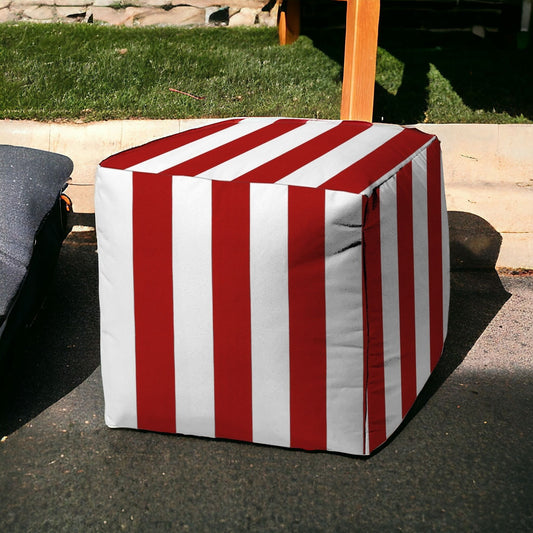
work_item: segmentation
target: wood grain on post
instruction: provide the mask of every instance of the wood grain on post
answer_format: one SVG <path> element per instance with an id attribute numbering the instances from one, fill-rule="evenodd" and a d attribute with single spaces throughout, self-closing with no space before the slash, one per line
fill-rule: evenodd
<path id="1" fill-rule="evenodd" d="M 340 117 L 344 120 L 353 120 L 372 121 L 374 96 L 380 4 L 380 0 L 339 0 L 347 2 L 343 84 Z M 280 45 L 292 44 L 299 37 L 300 29 L 300 0 L 277 0 L 279 9 L 278 30 Z"/>
<path id="2" fill-rule="evenodd" d="M 343 83 L 341 109 L 341 119 L 352 120 L 372 121 L 377 51 L 378 31 L 380 4 L 379 0 L 343 0 L 347 3 L 345 49 Z"/>

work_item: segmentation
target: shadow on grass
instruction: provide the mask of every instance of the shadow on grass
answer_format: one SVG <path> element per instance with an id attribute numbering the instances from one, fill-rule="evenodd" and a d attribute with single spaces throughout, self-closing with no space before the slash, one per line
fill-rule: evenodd
<path id="1" fill-rule="evenodd" d="M 417 28 L 404 17 L 398 17 L 398 10 L 391 11 L 390 4 L 384 3 L 381 15 L 378 42 L 379 47 L 403 65 L 403 73 L 398 91 L 387 90 L 379 84 L 380 76 L 386 77 L 388 73 L 378 68 L 373 121 L 403 124 L 422 122 L 465 122 L 502 121 L 488 115 L 502 113 L 521 121 L 533 121 L 533 100 L 530 95 L 533 84 L 533 49 L 518 50 L 516 45 L 518 14 L 514 12 L 511 23 L 503 20 L 498 31 L 486 33 L 485 39 L 478 37 L 464 27 L 451 31 L 434 31 L 435 18 L 416 20 Z M 345 2 L 328 2 L 327 6 L 316 1 L 315 11 L 302 14 L 302 33 L 312 39 L 315 46 L 341 65 L 344 57 Z M 473 15 L 459 12 L 450 23 L 468 25 L 477 22 Z M 435 94 L 429 94 L 430 72 L 443 80 L 442 84 L 452 86 L 435 89 Z M 446 94 L 447 90 L 457 94 Z"/>
<path id="2" fill-rule="evenodd" d="M 391 94 L 376 83 L 375 120 L 398 123 L 433 122 L 446 122 L 456 115 L 469 122 L 491 120 L 486 114 L 507 114 L 511 117 L 533 120 L 533 102 L 530 96 L 533 83 L 533 57 L 529 50 L 518 50 L 505 43 L 505 35 L 496 35 L 491 38 L 481 39 L 470 33 L 453 33 L 397 32 L 384 30 L 380 46 L 404 64 L 402 82 L 396 94 Z M 433 75 L 441 78 L 441 87 L 435 89 L 432 95 L 429 90 L 429 77 L 433 69 Z M 447 116 L 444 108 L 442 113 L 436 112 L 440 104 L 439 98 L 446 98 L 445 106 L 451 107 L 451 115 Z M 457 96 L 447 93 L 447 82 Z M 461 109 L 465 106 L 472 110 L 461 115 Z M 433 109 L 429 116 L 425 115 L 426 109 Z"/>

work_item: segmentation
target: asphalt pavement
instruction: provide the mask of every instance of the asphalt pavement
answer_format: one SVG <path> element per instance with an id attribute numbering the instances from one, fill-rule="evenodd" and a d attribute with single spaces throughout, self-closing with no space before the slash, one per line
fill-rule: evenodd
<path id="1" fill-rule="evenodd" d="M 93 215 L 85 215 L 63 246 L 56 274 L 47 303 L 13 356 L 13 367 L 0 379 L 4 404 L 0 413 L 0 532 L 171 531 L 279 531 L 390 532 L 395 531 L 520 532 L 533 531 L 533 331 L 530 320 L 533 307 L 533 274 L 485 269 L 453 271 L 449 330 L 443 357 L 404 423 L 394 437 L 369 459 L 325 452 L 308 452 L 236 442 L 106 428 L 103 417 L 103 397 L 99 364 L 99 335 L 97 257 Z M 452 256 L 461 252 L 452 247 Z"/>

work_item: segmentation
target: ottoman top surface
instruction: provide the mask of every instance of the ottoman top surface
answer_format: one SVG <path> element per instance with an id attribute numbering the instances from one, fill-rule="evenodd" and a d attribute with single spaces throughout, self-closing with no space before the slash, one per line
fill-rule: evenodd
<path id="1" fill-rule="evenodd" d="M 322 120 L 265 117 L 261 118 L 238 118 L 221 120 L 205 126 L 180 132 L 116 154 L 104 160 L 100 167 L 154 174 L 187 176 L 226 181 L 237 181 L 249 183 L 273 183 L 368 194 L 437 139 L 416 129 L 386 124 L 374 124 L 356 121 Z"/>

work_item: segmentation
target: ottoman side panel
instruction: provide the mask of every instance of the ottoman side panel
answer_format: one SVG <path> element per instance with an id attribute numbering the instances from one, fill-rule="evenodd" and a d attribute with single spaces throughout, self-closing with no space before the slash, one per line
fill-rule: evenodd
<path id="1" fill-rule="evenodd" d="M 368 380 L 368 427 L 370 452 L 385 441 L 399 425 L 413 404 L 441 355 L 446 330 L 449 295 L 448 254 L 448 232 L 442 180 L 439 142 L 434 140 L 374 191 L 368 203 L 365 218 L 365 253 L 367 329 Z"/>
<path id="2" fill-rule="evenodd" d="M 436 139 L 412 161 L 413 230 L 415 277 L 415 308 L 417 328 L 416 348 L 417 352 L 417 394 L 421 390 L 440 358 L 446 334 L 449 294 L 449 248 L 447 215 L 442 170 L 440 144 Z"/>
<path id="3" fill-rule="evenodd" d="M 96 175 L 95 206 L 98 241 L 100 314 L 101 328 L 101 362 L 105 401 L 105 411 L 106 423 L 112 427 L 137 427 L 135 357 L 135 339 L 133 271 L 132 206 L 132 177 L 130 172 L 99 167 Z"/>
<path id="4" fill-rule="evenodd" d="M 275 445 L 331 450 L 355 454 L 364 454 L 364 370 L 362 320 L 362 265 L 361 256 L 362 198 L 356 194 L 268 184 L 237 184 L 175 176 L 173 195 L 173 278 L 177 431 L 208 436 L 223 436 Z M 249 242 L 221 247 L 228 242 L 228 212 L 240 212 L 242 227 L 233 227 L 232 234 L 249 233 Z M 228 253 L 248 257 L 246 264 L 228 259 Z M 236 427 L 252 427 L 252 435 L 237 434 Z M 230 394 L 239 400 L 228 407 L 226 396 Z M 235 272 L 228 272 L 228 265 L 236 266 Z M 233 340 L 238 338 L 240 345 L 235 349 Z"/>

